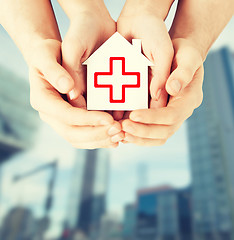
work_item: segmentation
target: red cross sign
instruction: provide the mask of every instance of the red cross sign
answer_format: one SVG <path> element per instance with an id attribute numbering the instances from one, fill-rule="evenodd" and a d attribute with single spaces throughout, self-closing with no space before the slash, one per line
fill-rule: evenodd
<path id="1" fill-rule="evenodd" d="M 108 72 L 95 72 L 94 75 L 94 87 L 97 88 L 105 88 L 109 89 L 110 92 L 109 97 L 109 102 L 112 103 L 125 103 L 126 95 L 126 88 L 140 88 L 140 72 L 126 72 L 125 69 L 125 57 L 110 57 L 109 65 L 110 67 L 110 71 Z"/>

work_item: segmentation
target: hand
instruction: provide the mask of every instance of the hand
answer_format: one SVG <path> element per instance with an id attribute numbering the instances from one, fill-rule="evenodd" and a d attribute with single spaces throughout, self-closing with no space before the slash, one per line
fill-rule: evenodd
<path id="1" fill-rule="evenodd" d="M 161 145 L 165 143 L 169 137 L 173 135 L 187 118 L 191 116 L 195 108 L 196 108 L 201 104 L 203 96 L 202 88 L 203 78 L 203 65 L 200 54 L 198 52 L 190 42 L 184 39 L 175 39 L 173 42 L 175 52 L 175 56 L 173 60 L 173 66 L 174 70 L 169 77 L 166 87 L 169 93 L 177 96 L 171 96 L 167 107 L 158 108 L 154 108 L 153 103 L 150 109 L 142 110 L 137 110 L 130 113 L 129 119 L 122 121 L 122 127 L 125 132 L 125 137 L 124 142 L 134 143 L 138 145 L 147 146 L 152 146 Z M 174 79 L 178 80 L 181 84 L 181 89 L 179 93 L 175 93 L 170 86 Z"/>
<path id="2" fill-rule="evenodd" d="M 117 22 L 117 29 L 126 39 L 130 40 L 134 38 L 142 40 L 142 46 L 143 52 L 148 59 L 154 63 L 154 65 L 151 69 L 150 82 L 151 80 L 150 88 L 150 92 L 151 96 L 154 101 L 154 107 L 165 107 L 168 99 L 168 95 L 165 89 L 165 84 L 170 74 L 171 65 L 173 56 L 173 49 L 171 41 L 163 19 L 163 16 L 159 16 L 155 9 L 158 9 L 158 6 L 155 6 L 155 1 L 139 1 L 135 2 L 127 1 L 119 18 Z M 149 2 L 153 2 L 150 5 Z"/>
<path id="3" fill-rule="evenodd" d="M 54 87 L 61 90 L 59 92 L 67 93 L 73 86 L 73 80 L 67 71 L 60 66 L 61 54 L 61 42 L 54 40 L 43 40 L 36 46 L 32 57 L 30 57 L 29 67 L 30 77 L 30 97 L 32 106 L 39 112 L 41 119 L 48 123 L 53 128 L 64 138 L 76 148 L 85 148 L 89 149 L 114 147 L 118 146 L 118 142 L 123 139 L 123 135 L 120 124 L 114 121 L 111 115 L 107 113 L 99 111 L 90 111 L 80 108 L 74 107 L 62 98 L 60 94 Z M 69 81 L 67 86 L 63 81 L 60 87 L 60 80 L 64 79 L 65 78 Z"/>
<path id="4" fill-rule="evenodd" d="M 71 8 L 67 10 L 71 23 L 68 32 L 65 37 L 62 44 L 62 57 L 63 55 L 62 65 L 71 75 L 75 82 L 75 86 L 73 90 L 69 93 L 69 98 L 70 102 L 73 106 L 86 108 L 86 101 L 83 95 L 87 94 L 86 93 L 86 75 L 85 66 L 82 66 L 82 63 L 103 43 L 112 35 L 116 32 L 116 24 L 110 16 L 103 2 L 101 1 L 95 1 L 90 6 L 90 1 L 83 1 L 83 6 L 77 5 L 76 14 L 69 15 L 69 12 L 72 12 Z"/>

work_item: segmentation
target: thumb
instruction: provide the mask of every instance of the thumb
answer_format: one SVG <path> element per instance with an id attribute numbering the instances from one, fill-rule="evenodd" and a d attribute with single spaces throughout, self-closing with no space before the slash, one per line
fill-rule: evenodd
<path id="1" fill-rule="evenodd" d="M 172 96 L 175 96 L 179 94 L 181 90 L 183 90 L 192 80 L 195 73 L 202 64 L 202 59 L 198 52 L 193 48 L 189 46 L 184 46 L 180 45 L 175 47 L 175 56 L 173 62 L 174 71 L 171 74 L 167 81 L 166 85 L 166 89 L 168 93 Z"/>
<path id="2" fill-rule="evenodd" d="M 74 29 L 69 29 L 69 30 L 62 44 L 62 65 L 68 72 L 72 77 L 74 79 L 75 83 L 74 89 L 68 95 L 71 100 L 73 100 L 79 97 L 86 89 L 86 75 L 85 68 L 82 64 L 83 59 L 84 61 L 84 56 L 86 52 L 86 48 L 83 43 L 79 39 L 84 36 L 78 30 L 74 31 Z"/>
<path id="3" fill-rule="evenodd" d="M 74 82 L 72 78 L 66 70 L 55 60 L 47 61 L 49 60 L 44 59 L 43 63 L 40 68 L 40 72 L 43 78 L 49 82 L 56 90 L 63 94 L 66 94 L 72 90 L 74 86 Z"/>
<path id="4" fill-rule="evenodd" d="M 51 85 L 58 91 L 63 94 L 66 94 L 73 89 L 74 85 L 74 81 L 68 72 L 60 65 L 61 59 L 61 42 L 54 40 L 46 40 L 41 44 L 37 46 L 36 50 L 31 58 L 31 64 L 36 67 L 41 78 L 45 79 Z"/>
<path id="5" fill-rule="evenodd" d="M 163 41 L 159 41 L 157 37 L 157 34 L 155 32 L 154 36 L 149 37 L 142 42 L 143 51 L 148 58 L 155 64 L 151 67 L 150 86 L 150 94 L 152 99 L 157 102 L 158 107 L 162 107 L 166 106 L 168 98 L 168 95 L 165 89 L 165 85 L 168 78 L 170 74 L 171 65 L 173 57 L 173 53 L 174 55 L 172 44 L 170 40 L 167 36 L 167 35 L 163 37 Z"/>
<path id="6" fill-rule="evenodd" d="M 152 77 L 151 75 L 150 90 L 150 94 L 152 99 L 158 107 L 165 107 L 167 103 L 168 97 L 168 95 L 165 88 L 166 83 L 170 73 L 171 66 L 173 54 L 173 50 L 169 48 L 165 49 L 161 47 L 154 52 L 152 54 L 153 59 L 155 64 L 155 66 L 151 67 L 151 71 Z"/>

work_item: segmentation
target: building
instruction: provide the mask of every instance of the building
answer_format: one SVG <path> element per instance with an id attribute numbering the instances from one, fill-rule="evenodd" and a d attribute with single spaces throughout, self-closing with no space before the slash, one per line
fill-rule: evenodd
<path id="1" fill-rule="evenodd" d="M 137 180 L 137 189 L 142 189 L 147 187 L 148 185 L 148 167 L 147 163 L 146 163 L 142 161 L 141 161 L 137 164 L 136 168 Z"/>
<path id="2" fill-rule="evenodd" d="M 111 214 L 109 213 L 105 215 L 101 218 L 100 232 L 98 240 L 123 240 L 122 237 L 122 226 L 121 222 L 118 217 L 114 214 Z"/>
<path id="3" fill-rule="evenodd" d="M 134 239 L 141 240 L 191 240 L 191 236 L 190 195 L 190 190 L 189 188 L 177 190 L 169 186 L 162 186 L 160 187 L 144 189 L 138 191 L 137 204 L 137 209 L 136 232 L 135 230 L 136 238 Z"/>
<path id="4" fill-rule="evenodd" d="M 38 125 L 38 117 L 34 110 L 31 108 L 29 98 L 29 84 L 24 80 L 20 78 L 15 74 L 0 66 L 0 164 L 10 156 L 15 153 L 24 149 L 28 148 L 32 144 L 33 136 Z"/>
<path id="5" fill-rule="evenodd" d="M 68 209 L 66 225 L 68 229 L 72 232 L 73 231 L 79 232 L 85 236 L 87 236 L 91 239 L 97 239 L 99 234 L 101 218 L 105 214 L 106 208 L 106 196 L 108 179 L 109 163 L 109 151 L 104 149 L 100 150 L 77 150 L 77 157 L 74 168 L 73 176 L 71 184 L 70 193 L 68 200 Z"/>
<path id="6" fill-rule="evenodd" d="M 126 204 L 124 211 L 123 228 L 123 239 L 126 240 L 134 240 L 135 238 L 135 234 L 136 228 L 135 230 L 136 224 L 136 213 L 137 207 L 136 209 L 136 204 L 128 204 L 127 206 Z"/>
<path id="7" fill-rule="evenodd" d="M 21 239 L 28 240 L 32 239 L 33 237 L 35 227 L 35 220 L 31 211 L 32 210 L 22 207 L 15 207 L 7 214 L 3 220 L 2 227 L 1 225 L 0 232 L 0 239 L 9 240 Z"/>
<path id="8" fill-rule="evenodd" d="M 190 156 L 190 161 L 192 176 L 192 195 L 193 213 L 192 213 L 194 237 L 195 240 L 209 239 L 226 240 L 233 239 L 233 234 L 234 226 L 233 222 L 234 192 L 234 129 L 234 63 L 232 55 L 229 50 L 225 48 L 209 54 L 205 63 L 205 73 L 203 90 L 204 94 L 204 99 L 202 104 L 188 120 L 188 132 Z"/>
<path id="9" fill-rule="evenodd" d="M 29 98 L 30 95 L 29 90 L 29 84 L 25 80 L 20 78 L 16 75 L 10 71 L 0 66 L 0 200 L 1 198 L 1 188 L 2 190 L 1 182 L 1 178 L 2 165 L 10 156 L 28 148 L 32 146 L 33 140 L 38 124 L 38 117 L 35 111 L 31 108 Z"/>

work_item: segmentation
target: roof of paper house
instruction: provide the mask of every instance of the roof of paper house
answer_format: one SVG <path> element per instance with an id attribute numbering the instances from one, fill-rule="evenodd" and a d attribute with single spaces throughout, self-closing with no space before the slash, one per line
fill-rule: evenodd
<path id="1" fill-rule="evenodd" d="M 131 54 L 134 58 L 138 57 L 142 62 L 148 66 L 153 66 L 154 64 L 147 58 L 142 54 L 141 49 L 141 40 L 139 39 L 133 39 L 132 41 L 133 45 L 125 39 L 122 35 L 117 32 L 116 32 L 93 53 L 87 60 L 83 62 L 83 65 L 87 65 L 91 62 L 95 60 L 101 53 L 103 56 L 103 53 L 110 54 L 112 55 L 116 53 L 118 56 L 118 54 L 122 55 L 124 54 L 126 55 Z"/>

